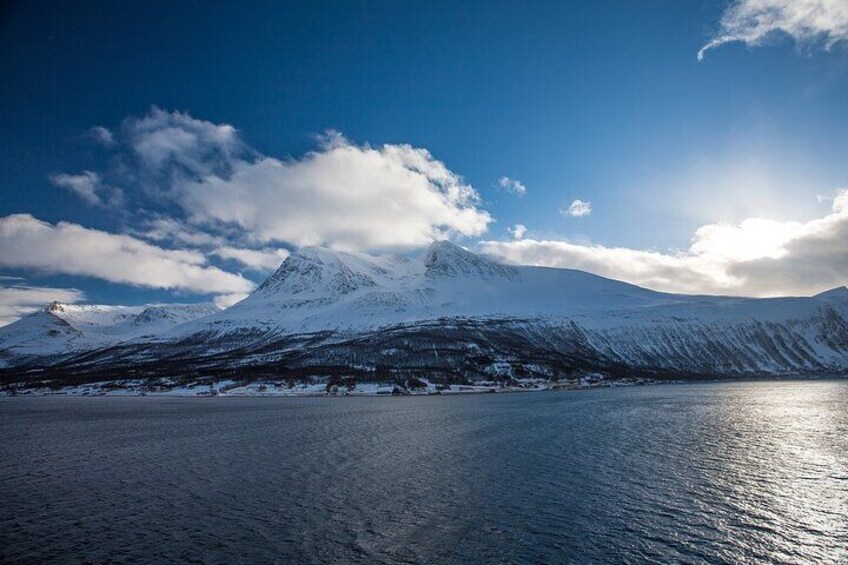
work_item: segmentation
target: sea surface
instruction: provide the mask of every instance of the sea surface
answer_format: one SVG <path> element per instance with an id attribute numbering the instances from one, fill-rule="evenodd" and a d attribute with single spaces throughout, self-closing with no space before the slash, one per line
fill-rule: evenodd
<path id="1" fill-rule="evenodd" d="M 581 391 L 408 398 L 203 398 L 0 398 L 0 563 L 580 563 L 848 563 L 848 381 L 784 381 L 669 385 Z"/>

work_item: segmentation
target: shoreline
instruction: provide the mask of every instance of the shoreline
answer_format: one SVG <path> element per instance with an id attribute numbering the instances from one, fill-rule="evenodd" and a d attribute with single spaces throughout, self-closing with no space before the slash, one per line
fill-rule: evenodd
<path id="1" fill-rule="evenodd" d="M 717 378 L 713 379 L 601 379 L 591 382 L 569 382 L 561 383 L 537 380 L 504 386 L 491 382 L 482 382 L 466 385 L 437 385 L 427 382 L 426 387 L 409 389 L 392 383 L 368 382 L 358 383 L 353 388 L 328 390 L 326 383 L 303 383 L 290 387 L 258 382 L 240 385 L 233 381 L 223 381 L 213 384 L 192 384 L 185 386 L 167 386 L 171 383 L 159 385 L 154 389 L 147 383 L 129 381 L 117 386 L 117 381 L 104 381 L 82 385 L 67 386 L 54 389 L 47 387 L 35 387 L 17 390 L 11 393 L 7 390 L 0 390 L 0 398 L 34 397 L 43 398 L 55 397 L 64 398 L 174 398 L 189 399 L 232 398 L 345 398 L 418 397 L 570 391 L 574 392 L 610 388 L 695 383 L 823 381 L 848 379 L 847 375 L 825 375 L 819 376 L 797 375 L 782 375 L 771 377 Z"/>
<path id="2" fill-rule="evenodd" d="M 608 379 L 600 378 L 595 380 L 582 380 L 575 382 L 554 382 L 538 379 L 528 379 L 513 385 L 501 385 L 497 383 L 484 381 L 472 384 L 460 384 L 442 385 L 423 381 L 424 386 L 408 388 L 395 383 L 373 382 L 362 382 L 350 387 L 332 385 L 322 382 L 297 384 L 291 387 L 276 383 L 264 383 L 260 382 L 240 384 L 234 381 L 222 381 L 212 384 L 191 384 L 179 387 L 167 382 L 154 386 L 138 381 L 126 381 L 119 384 L 115 381 L 104 381 L 82 385 L 73 385 L 56 388 L 44 387 L 20 388 L 11 393 L 7 390 L 0 390 L 0 397 L 125 397 L 188 398 L 331 398 L 448 396 L 472 394 L 492 394 L 557 391 L 575 391 L 684 382 L 679 380 L 635 379 Z"/>

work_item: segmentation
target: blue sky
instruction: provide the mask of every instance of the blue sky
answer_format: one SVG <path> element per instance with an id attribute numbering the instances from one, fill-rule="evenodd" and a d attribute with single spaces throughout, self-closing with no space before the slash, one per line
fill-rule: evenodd
<path id="1" fill-rule="evenodd" d="M 274 260 L 300 245 L 314 243 L 358 251 L 413 250 L 427 239 L 445 237 L 514 262 L 583 268 L 661 290 L 759 295 L 807 294 L 846 282 L 848 253 L 835 237 L 842 233 L 840 192 L 848 186 L 848 15 L 844 0 L 767 0 L 765 13 L 753 13 L 750 2 L 694 0 L 690 2 L 412 3 L 259 3 L 210 6 L 204 3 L 88 3 L 84 5 L 11 3 L 0 16 L 0 164 L 2 170 L 0 262 L 7 321 L 45 297 L 111 303 L 196 301 L 239 296 L 266 276 Z M 153 167 L 149 150 L 163 131 L 187 131 L 199 145 L 174 147 Z M 92 260 L 32 259 L 58 243 L 94 254 Z M 98 251 L 106 264 L 150 261 L 150 275 L 121 276 L 96 263 Z M 420 174 L 395 192 L 408 176 L 378 178 L 382 160 Z M 826 236 L 836 255 L 823 257 L 805 252 Z M 432 204 L 431 199 L 458 190 L 474 191 Z M 583 201 L 581 217 L 566 213 L 575 200 Z M 232 258 L 244 251 L 265 253 L 242 261 Z M 404 229 L 391 229 L 392 209 L 406 210 L 394 219 Z M 232 210 L 247 200 L 261 210 Z M 335 226 L 319 227 L 323 215 L 334 218 Z M 152 233 L 167 219 L 170 233 Z M 711 40 L 722 44 L 696 56 Z M 348 203 L 356 210 L 340 220 Z"/>

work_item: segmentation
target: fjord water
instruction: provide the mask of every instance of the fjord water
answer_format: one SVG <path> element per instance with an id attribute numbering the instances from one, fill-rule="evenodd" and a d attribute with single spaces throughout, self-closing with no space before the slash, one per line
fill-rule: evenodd
<path id="1" fill-rule="evenodd" d="M 54 398 L 5 398 L 0 404 L 0 562 L 170 562 L 387 563 L 518 562 L 845 563 L 848 559 L 848 381 L 786 381 L 673 385 L 567 392 L 410 398 L 275 399 Z"/>

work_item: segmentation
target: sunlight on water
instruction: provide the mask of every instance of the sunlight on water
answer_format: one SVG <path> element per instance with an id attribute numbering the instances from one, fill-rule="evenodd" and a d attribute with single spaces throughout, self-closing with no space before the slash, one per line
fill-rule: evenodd
<path id="1" fill-rule="evenodd" d="M 837 540 L 845 537 L 845 506 L 846 500 L 844 440 L 837 436 L 845 424 L 844 403 L 846 399 L 844 387 L 810 386 L 782 383 L 771 387 L 739 385 L 722 392 L 722 421 L 716 437 L 726 441 L 712 443 L 713 453 L 709 458 L 718 464 L 715 491 L 722 495 L 717 504 L 727 507 L 726 520 L 721 524 L 727 534 L 739 537 L 735 544 L 744 543 L 749 549 L 774 562 L 817 561 L 835 557 L 837 548 L 822 546 L 822 537 Z"/>
<path id="2" fill-rule="evenodd" d="M 793 382 L 676 385 L 578 392 L 415 398 L 303 399 L 153 399 L 149 398 L 3 399 L 0 403 L 0 498 L 0 560 L 30 562 L 77 560 L 321 563 L 387 563 L 518 562 L 845 563 L 848 559 L 848 381 Z"/>

